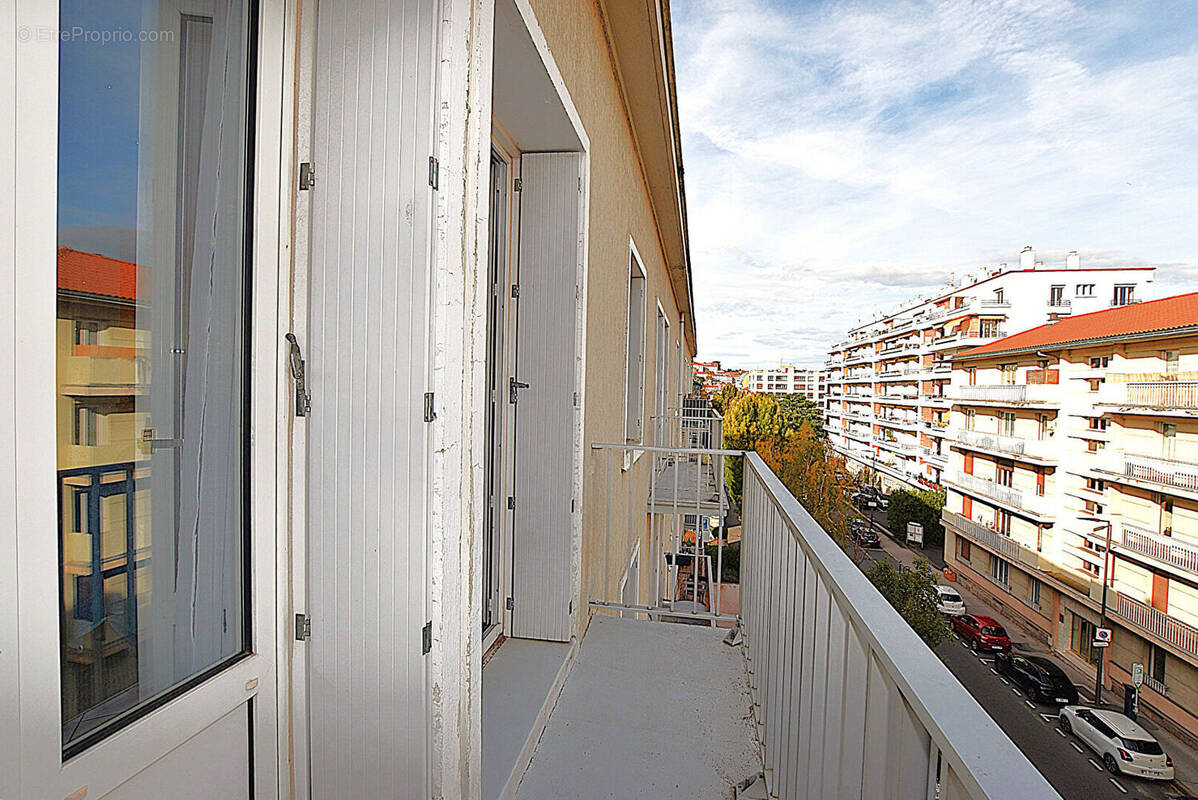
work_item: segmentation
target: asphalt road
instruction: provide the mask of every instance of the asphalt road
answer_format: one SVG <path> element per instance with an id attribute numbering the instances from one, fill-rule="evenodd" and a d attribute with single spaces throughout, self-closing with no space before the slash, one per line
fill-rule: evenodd
<path id="1" fill-rule="evenodd" d="M 979 703 L 1053 786 L 1065 800 L 1160 800 L 1177 791 L 1169 785 L 1125 776 L 1115 777 L 1106 771 L 1098 757 L 1076 738 L 1061 731 L 1056 718 L 1056 707 L 1033 704 L 997 672 L 992 655 L 974 653 L 954 634 L 934 651 Z M 884 550 L 857 550 L 858 559 L 865 569 L 882 558 L 896 563 L 894 556 Z M 895 549 L 901 547 L 883 533 L 884 548 Z M 880 522 L 882 518 L 872 515 Z"/>

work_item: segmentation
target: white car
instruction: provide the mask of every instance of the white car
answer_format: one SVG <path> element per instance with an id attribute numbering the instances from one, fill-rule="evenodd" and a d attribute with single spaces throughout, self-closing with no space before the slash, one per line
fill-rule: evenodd
<path id="1" fill-rule="evenodd" d="M 1111 710 L 1071 705 L 1060 709 L 1060 727 L 1067 733 L 1071 731 L 1084 743 L 1099 755 L 1107 769 L 1114 774 L 1124 774 L 1159 780 L 1172 780 L 1174 776 L 1174 763 L 1150 733 L 1126 716 Z"/>
<path id="2" fill-rule="evenodd" d="M 935 588 L 937 597 L 936 602 L 937 609 L 942 613 L 952 616 L 961 615 L 966 613 L 965 603 L 959 593 L 954 589 L 950 587 L 938 584 Z"/>

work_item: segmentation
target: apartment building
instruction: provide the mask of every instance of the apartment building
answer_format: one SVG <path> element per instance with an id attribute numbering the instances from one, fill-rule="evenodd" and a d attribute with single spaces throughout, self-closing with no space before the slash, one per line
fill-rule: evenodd
<path id="1" fill-rule="evenodd" d="M 1021 251 L 1018 266 L 1003 265 L 954 281 L 929 298 L 919 297 L 850 330 L 846 339 L 832 346 L 826 365 L 828 373 L 825 429 L 834 448 L 848 458 L 851 466 L 872 468 L 885 488 L 938 488 L 949 457 L 946 434 L 950 406 L 944 392 L 951 378 L 951 359 L 957 353 L 1051 321 L 1152 298 L 1154 267 L 1085 268 L 1076 252 L 1070 252 L 1060 267 L 1045 266 L 1030 246 Z"/>
<path id="2" fill-rule="evenodd" d="M 944 478 L 947 490 L 945 560 L 971 587 L 988 596 L 1079 667 L 1092 669 L 1103 658 L 1106 686 L 1130 682 L 1133 664 L 1145 670 L 1140 703 L 1192 734 L 1198 734 L 1198 478 L 1198 294 L 1188 294 L 1068 318 L 965 351 L 955 357 L 949 395 L 952 406 L 948 440 L 951 465 Z M 1094 647 L 1094 630 L 1100 626 L 1103 581 L 1107 585 L 1107 625 L 1113 632 L 1110 648 Z"/>
<path id="3" fill-rule="evenodd" d="M 774 368 L 760 368 L 746 371 L 739 379 L 739 386 L 748 391 L 777 394 L 800 394 L 815 402 L 818 398 L 820 370 L 807 369 L 784 364 Z"/>
<path id="4" fill-rule="evenodd" d="M 719 360 L 703 362 L 705 361 L 694 360 L 692 366 L 694 381 L 704 395 L 710 395 L 716 393 L 725 385 L 739 386 L 739 380 L 744 373 L 744 370 L 725 369 Z"/>

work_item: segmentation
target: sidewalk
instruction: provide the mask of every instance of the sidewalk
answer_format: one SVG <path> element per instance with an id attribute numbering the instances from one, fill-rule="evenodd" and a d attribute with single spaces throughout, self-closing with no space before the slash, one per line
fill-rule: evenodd
<path id="1" fill-rule="evenodd" d="M 958 581 L 951 584 L 964 599 L 967 610 L 992 616 L 1007 630 L 1014 649 L 1024 653 L 1045 656 L 1062 668 L 1078 688 L 1084 702 L 1092 702 L 1094 678 L 1054 652 L 1041 640 L 1029 634 L 1019 621 L 994 610 L 989 603 Z M 1192 746 L 1150 720 L 1142 712 L 1139 716 L 1138 723 L 1156 737 L 1164 749 L 1174 760 L 1176 782 L 1190 794 L 1198 795 L 1198 753 Z M 884 552 L 895 561 L 908 567 L 913 565 L 916 558 L 922 555 L 932 561 L 927 552 L 909 549 L 890 536 L 884 526 L 876 525 L 880 530 Z M 1104 706 L 1122 711 L 1121 695 L 1104 689 Z M 947 583 L 941 575 L 940 582 Z M 943 567 L 943 558 L 939 562 Z"/>

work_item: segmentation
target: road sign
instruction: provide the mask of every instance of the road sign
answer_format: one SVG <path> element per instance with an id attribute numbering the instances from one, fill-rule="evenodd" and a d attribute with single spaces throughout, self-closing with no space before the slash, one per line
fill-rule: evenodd
<path id="1" fill-rule="evenodd" d="M 1131 671 L 1132 681 L 1133 685 L 1138 689 L 1143 685 L 1143 663 L 1133 663 Z"/>
<path id="2" fill-rule="evenodd" d="M 908 543 L 915 544 L 922 547 L 923 543 L 923 527 L 921 523 L 915 522 L 907 522 L 907 535 L 906 539 Z"/>
<path id="3" fill-rule="evenodd" d="M 1096 645 L 1099 642 L 1103 642 L 1103 646 L 1105 646 L 1111 642 L 1111 629 L 1107 628 L 1096 628 L 1094 636 Z"/>
<path id="4" fill-rule="evenodd" d="M 1100 647 L 1098 648 L 1107 647 L 1111 644 L 1108 640 L 1103 640 L 1095 639 L 1092 644 L 1095 647 Z"/>

